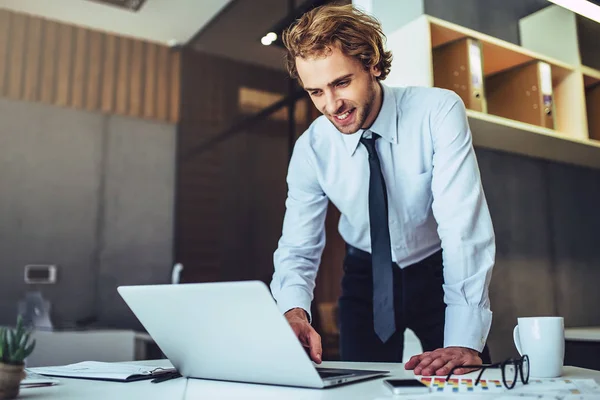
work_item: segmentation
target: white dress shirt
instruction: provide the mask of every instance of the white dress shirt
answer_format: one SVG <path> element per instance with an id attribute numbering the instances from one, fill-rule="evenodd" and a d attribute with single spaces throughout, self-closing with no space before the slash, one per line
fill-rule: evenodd
<path id="1" fill-rule="evenodd" d="M 481 184 L 480 175 L 463 102 L 454 92 L 436 88 L 413 87 L 395 88 L 383 86 L 383 102 L 380 112 L 369 130 L 382 136 L 376 144 L 387 189 L 389 209 L 389 222 L 393 261 L 401 268 L 412 265 L 443 248 L 444 281 L 444 301 L 447 305 L 443 346 L 460 346 L 482 351 L 490 330 L 492 318 L 488 290 L 495 258 L 495 239 L 491 219 Z M 282 235 L 274 255 L 274 272 L 271 289 L 282 313 L 299 306 L 310 314 L 316 275 L 325 243 L 324 224 L 328 202 L 332 202 L 341 212 L 339 231 L 346 243 L 371 253 L 368 200 L 369 168 L 367 151 L 359 142 L 364 130 L 349 135 L 340 133 L 326 117 L 320 116 L 297 141 L 289 167 L 287 181 L 289 187 Z"/>

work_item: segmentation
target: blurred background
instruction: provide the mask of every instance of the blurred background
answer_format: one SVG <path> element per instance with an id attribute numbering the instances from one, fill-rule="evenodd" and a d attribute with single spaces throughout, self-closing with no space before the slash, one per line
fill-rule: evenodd
<path id="1" fill-rule="evenodd" d="M 287 165 L 295 140 L 319 114 L 305 94 L 286 75 L 280 32 L 308 9 L 330 2 L 322 0 L 61 0 L 0 0 L 0 324 L 12 324 L 27 293 L 40 293 L 46 303 L 54 330 L 109 329 L 141 331 L 141 327 L 115 290 L 118 285 L 170 283 L 173 265 L 182 263 L 182 283 L 257 279 L 269 283 L 273 270 L 272 256 L 281 232 L 285 198 Z M 559 14 L 574 24 L 574 44 L 553 41 L 548 31 L 563 32 L 567 22 L 548 25 L 534 20 L 527 31 L 529 47 L 552 59 L 555 94 L 559 130 L 568 136 L 566 125 L 585 133 L 546 141 L 552 127 L 525 127 L 469 113 L 478 160 L 497 238 L 497 260 L 490 291 L 494 319 L 489 342 L 494 361 L 516 354 L 511 335 L 518 316 L 561 315 L 567 327 L 600 326 L 600 210 L 600 131 L 596 131 L 600 97 L 596 95 L 600 76 L 599 22 L 562 9 Z M 488 36 L 483 40 L 519 54 L 524 38 L 523 19 L 559 7 L 548 0 L 365 0 L 355 2 L 380 18 L 394 53 L 392 68 L 401 84 L 411 84 L 414 50 L 394 34 L 426 14 L 435 40 L 450 31 L 467 38 L 472 30 Z M 324 334 L 326 359 L 337 358 L 335 303 L 339 295 L 344 244 L 337 232 L 338 211 L 331 204 L 326 221 L 327 239 L 313 304 L 317 329 Z M 25 283 L 26 265 L 56 266 L 54 283 Z M 570 49 L 578 61 L 563 58 L 562 45 Z M 424 40 L 422 50 L 431 53 L 436 41 Z M 536 42 L 550 44 L 547 54 Z M 504 124 L 512 130 L 503 139 Z M 414 85 L 424 81 L 414 75 Z"/>

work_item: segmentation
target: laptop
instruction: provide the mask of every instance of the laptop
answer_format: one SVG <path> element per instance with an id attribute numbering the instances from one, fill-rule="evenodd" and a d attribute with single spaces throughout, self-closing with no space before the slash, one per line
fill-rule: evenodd
<path id="1" fill-rule="evenodd" d="M 245 281 L 170 285 L 120 286 L 118 292 L 172 364 L 183 377 L 315 388 L 325 388 L 387 375 L 390 371 L 379 371 L 324 368 L 316 368 L 275 303 L 267 286 L 261 281 Z"/>

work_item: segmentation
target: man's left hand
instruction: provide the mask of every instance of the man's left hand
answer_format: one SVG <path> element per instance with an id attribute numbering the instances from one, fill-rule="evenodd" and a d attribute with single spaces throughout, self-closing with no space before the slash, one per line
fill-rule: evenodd
<path id="1" fill-rule="evenodd" d="M 482 361 L 478 352 L 470 348 L 458 347 L 448 347 L 439 349 L 414 356 L 405 364 L 405 369 L 410 370 L 414 370 L 415 375 L 431 376 L 435 375 L 440 376 L 448 375 L 453 367 L 464 365 L 481 365 Z M 465 374 L 474 370 L 473 368 L 458 368 L 453 373 L 457 375 Z"/>

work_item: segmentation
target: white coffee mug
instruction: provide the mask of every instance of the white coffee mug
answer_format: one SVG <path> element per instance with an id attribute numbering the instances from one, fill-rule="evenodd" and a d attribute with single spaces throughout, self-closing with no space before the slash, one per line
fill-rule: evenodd
<path id="1" fill-rule="evenodd" d="M 561 375 L 564 359 L 564 349 L 565 345 L 564 334 L 564 321 L 563 317 L 528 317 L 526 318 L 518 318 L 518 325 L 514 327 L 513 336 L 514 342 L 518 352 L 522 355 L 526 354 L 529 358 L 530 372 L 530 377 L 545 378 L 557 377 Z"/>

